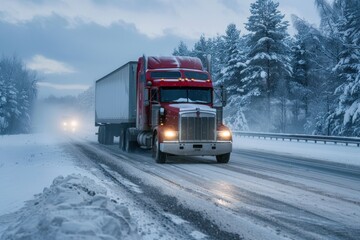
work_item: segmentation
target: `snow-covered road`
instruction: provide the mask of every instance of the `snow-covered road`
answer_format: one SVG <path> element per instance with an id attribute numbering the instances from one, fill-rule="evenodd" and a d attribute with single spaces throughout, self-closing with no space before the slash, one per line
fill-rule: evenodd
<path id="1" fill-rule="evenodd" d="M 170 157 L 168 164 L 162 165 L 154 164 L 149 152 L 139 151 L 133 154 L 126 154 L 120 151 L 116 145 L 110 146 L 101 146 L 96 143 L 80 141 L 73 145 L 95 163 L 101 163 L 109 174 L 120 174 L 129 184 L 123 184 L 130 189 L 136 188 L 141 191 L 132 191 L 133 195 L 151 202 L 154 208 L 163 209 L 172 214 L 177 215 L 185 221 L 194 225 L 202 232 L 217 239 L 224 238 L 266 239 L 292 238 L 309 239 L 356 239 L 360 234 L 360 167 L 351 166 L 301 157 L 288 156 L 241 149 L 234 150 L 230 164 L 216 164 L 213 158 L 190 157 Z"/>
<path id="2" fill-rule="evenodd" d="M 21 224 L 31 222 L 34 218 L 27 218 L 37 211 L 32 205 L 55 209 L 56 214 L 48 215 L 45 210 L 40 217 L 47 219 L 49 224 L 60 219 L 68 223 L 67 227 L 54 235 L 61 239 L 69 233 L 69 222 L 75 222 L 80 226 L 78 232 L 70 227 L 70 233 L 80 236 L 95 234 L 95 240 L 104 236 L 116 238 L 127 236 L 133 239 L 314 239 L 357 239 L 360 234 L 360 168 L 351 157 L 358 158 L 359 148 L 337 146 L 336 150 L 339 154 L 320 158 L 316 157 L 315 148 L 326 150 L 319 145 L 297 145 L 302 149 L 312 149 L 313 154 L 300 154 L 301 150 L 288 152 L 274 145 L 289 144 L 287 149 L 296 148 L 296 143 L 270 143 L 271 148 L 266 148 L 264 140 L 253 144 L 236 144 L 229 164 L 217 164 L 214 157 L 170 157 L 166 165 L 155 164 L 149 151 L 139 150 L 131 154 L 121 152 L 116 144 L 109 146 L 100 145 L 91 137 L 81 137 L 69 136 L 57 142 L 53 151 L 48 145 L 38 153 L 31 153 L 35 159 L 53 156 L 59 158 L 65 155 L 67 160 L 58 159 L 62 165 L 66 165 L 64 175 L 73 172 L 82 174 L 85 179 L 73 174 L 70 178 L 58 178 L 49 189 L 15 213 L 0 217 L 0 222 L 10 226 L 3 236 L 5 240 L 24 235 Z M 72 199 L 71 194 L 80 194 L 81 198 L 75 197 L 75 204 L 80 216 L 87 215 L 87 221 L 82 220 L 74 213 L 70 214 L 63 211 L 74 205 L 65 202 L 63 197 L 46 198 L 49 192 L 55 192 L 61 189 L 66 189 L 65 193 L 59 195 Z M 111 217 L 125 221 L 125 233 L 109 229 L 104 225 L 116 226 Z M 95 222 L 90 220 L 99 212 L 99 204 L 103 207 L 102 212 Z M 5 162 L 2 167 L 0 162 L 0 171 L 10 165 Z M 94 201 L 91 192 L 102 201 Z M 108 211 L 113 212 L 110 218 L 105 216 Z M 335 161 L 337 156 L 345 156 L 339 161 Z M 96 212 L 89 212 L 96 204 Z M 325 146 L 331 153 L 332 146 Z M 57 172 L 64 171 L 60 166 Z M 43 220 L 37 219 L 40 223 L 44 224 Z M 67 163 L 71 160 L 74 166 Z M 61 204 L 53 205 L 60 200 Z"/>

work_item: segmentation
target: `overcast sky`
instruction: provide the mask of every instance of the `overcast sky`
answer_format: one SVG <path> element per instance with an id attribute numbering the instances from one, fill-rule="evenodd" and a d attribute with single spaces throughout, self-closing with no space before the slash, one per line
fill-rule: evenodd
<path id="1" fill-rule="evenodd" d="M 97 79 L 125 63 L 131 60 L 135 60 L 143 54 L 150 55 L 170 55 L 181 40 L 192 47 L 194 42 L 203 34 L 207 37 L 212 37 L 218 34 L 224 34 L 227 24 L 235 23 L 244 34 L 244 24 L 249 16 L 249 6 L 254 0 L 56 0 L 0 0 L 0 54 L 7 56 L 15 55 L 22 59 L 28 68 L 37 71 L 40 78 L 39 87 L 39 97 L 45 97 L 51 94 L 59 96 L 80 93 L 90 86 Z M 280 10 L 289 21 L 292 13 L 318 26 L 319 19 L 313 0 L 280 0 Z M 289 31 L 292 35 L 295 31 L 290 27 Z"/>

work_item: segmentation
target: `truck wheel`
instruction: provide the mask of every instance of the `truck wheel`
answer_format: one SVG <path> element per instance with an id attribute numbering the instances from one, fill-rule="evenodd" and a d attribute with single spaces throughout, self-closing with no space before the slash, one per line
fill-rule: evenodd
<path id="1" fill-rule="evenodd" d="M 127 129 L 125 135 L 125 141 L 124 145 L 125 143 L 124 149 L 125 147 L 125 151 L 129 153 L 134 151 L 135 147 L 135 142 L 131 141 L 131 134 L 129 130 L 130 129 Z"/>
<path id="2" fill-rule="evenodd" d="M 99 136 L 98 135 L 99 142 L 100 144 L 104 144 L 105 142 L 104 126 L 99 126 L 99 134 L 98 132 Z"/>
<path id="3" fill-rule="evenodd" d="M 104 126 L 104 131 L 103 129 L 104 135 L 104 144 L 109 145 L 113 144 L 114 142 L 114 137 L 110 126 Z"/>
<path id="4" fill-rule="evenodd" d="M 119 148 L 123 151 L 125 151 L 125 133 L 124 129 L 122 129 L 120 130 L 119 139 Z"/>
<path id="5" fill-rule="evenodd" d="M 217 155 L 216 158 L 218 163 L 228 163 L 230 159 L 230 153 L 226 153 L 226 154 Z"/>
<path id="6" fill-rule="evenodd" d="M 101 143 L 101 132 L 100 131 L 101 127 L 99 127 L 98 130 L 98 136 L 97 134 L 98 138 L 98 142 Z"/>
<path id="7" fill-rule="evenodd" d="M 167 157 L 166 153 L 161 152 L 160 149 L 160 144 L 158 140 L 158 135 L 155 135 L 153 143 L 153 149 L 152 147 L 153 153 L 153 158 L 155 159 L 156 163 L 158 163 L 162 164 L 166 162 L 166 157 Z"/>

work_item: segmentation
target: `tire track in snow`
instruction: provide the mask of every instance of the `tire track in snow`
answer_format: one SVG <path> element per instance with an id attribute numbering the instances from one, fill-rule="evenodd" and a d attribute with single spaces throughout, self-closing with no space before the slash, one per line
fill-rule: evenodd
<path id="1" fill-rule="evenodd" d="M 167 223 L 172 222 L 182 234 L 188 236 L 183 239 L 243 239 L 237 234 L 231 233 L 223 231 L 212 222 L 205 218 L 199 212 L 188 209 L 181 205 L 176 198 L 166 195 L 159 190 L 145 183 L 139 178 L 136 176 L 130 175 L 123 169 L 117 165 L 108 161 L 102 156 L 101 151 L 97 152 L 86 144 L 75 143 L 76 148 L 78 149 L 90 159 L 93 163 L 97 164 L 99 169 L 116 183 L 122 186 L 132 193 L 135 199 L 155 214 L 164 216 L 168 220 Z M 128 188 L 129 185 L 120 181 L 113 175 L 112 171 L 115 171 L 128 181 L 139 186 L 141 189 L 142 193 L 136 192 Z M 180 216 L 184 221 L 179 225 L 178 219 L 174 220 L 175 218 L 167 214 L 171 214 L 175 216 Z M 126 155 L 116 155 L 123 159 L 130 160 Z M 113 170 L 109 171 L 101 165 L 104 165 Z M 195 225 L 199 230 L 194 229 Z"/>
<path id="2" fill-rule="evenodd" d="M 358 205 L 358 202 L 335 196 L 331 194 L 307 187 L 305 184 L 289 181 L 269 175 L 267 173 L 294 175 L 300 179 L 304 179 L 309 176 L 298 173 L 287 173 L 286 171 L 268 167 L 257 164 L 242 163 L 240 156 L 245 156 L 240 153 L 234 154 L 236 159 L 227 165 L 216 164 L 212 160 L 195 158 L 183 159 L 170 158 L 169 164 L 161 165 L 155 165 L 152 160 L 146 153 L 144 157 L 143 152 L 132 154 L 123 153 L 114 146 L 103 146 L 91 143 L 93 147 L 104 150 L 119 158 L 126 159 L 127 163 L 144 172 L 167 183 L 180 191 L 186 191 L 195 197 L 214 202 L 219 201 L 217 205 L 233 212 L 233 214 L 246 216 L 261 222 L 256 224 L 264 224 L 276 229 L 278 233 L 282 232 L 283 236 L 290 235 L 308 239 L 317 239 L 322 235 L 326 238 L 330 236 L 336 239 L 356 239 L 359 233 L 358 229 L 348 228 L 340 223 L 327 217 L 312 211 L 297 206 L 291 203 L 264 195 L 248 189 L 240 185 L 228 184 L 233 191 L 218 192 L 213 190 L 213 185 L 206 181 L 216 181 L 210 174 L 223 175 L 230 175 L 229 179 L 237 177 L 233 175 L 244 175 L 260 179 L 263 181 L 278 183 L 312 193 Z M 200 174 L 198 165 L 210 173 L 208 177 Z M 286 167 L 292 164 L 280 162 L 277 166 Z M 321 178 L 313 177 L 311 181 L 321 181 Z M 254 158 L 263 158 L 256 154 L 250 155 Z M 110 167 L 117 169 L 119 166 L 110 164 Z M 306 164 L 300 164 L 296 167 L 304 168 Z M 331 169 L 329 173 L 333 173 L 335 169 Z M 332 181 L 322 181 L 328 184 Z M 249 167 L 252 170 L 244 170 Z M 354 181 L 354 175 L 350 177 Z M 242 205 L 248 205 L 246 208 Z M 230 179 L 227 183 L 231 183 Z M 189 185 L 193 187 L 185 187 Z M 239 207 L 239 200 L 241 203 Z"/>

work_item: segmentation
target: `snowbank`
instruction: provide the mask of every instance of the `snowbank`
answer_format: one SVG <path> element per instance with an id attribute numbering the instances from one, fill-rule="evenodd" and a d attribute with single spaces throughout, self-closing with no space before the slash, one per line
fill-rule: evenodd
<path id="1" fill-rule="evenodd" d="M 110 199 L 107 195 L 107 190 L 88 177 L 84 177 L 78 174 L 73 174 L 66 177 L 57 177 L 49 188 L 45 188 L 42 194 L 38 194 L 34 199 L 27 202 L 25 206 L 16 212 L 17 220 L 8 227 L 3 234 L 2 239 L 137 239 L 139 238 L 127 208 L 118 204 L 116 200 Z"/>
<path id="2" fill-rule="evenodd" d="M 233 149 L 250 150 L 273 153 L 297 157 L 302 157 L 325 161 L 333 162 L 350 165 L 360 166 L 360 147 L 354 146 L 347 146 L 339 144 L 336 145 L 331 143 L 324 144 L 322 143 L 287 141 L 253 138 L 234 136 L 233 147 L 235 148 Z"/>
<path id="3" fill-rule="evenodd" d="M 24 201 L 32 199 L 34 194 L 41 193 L 45 187 L 49 186 L 56 177 L 60 175 L 64 176 L 75 173 L 86 175 L 84 170 L 76 166 L 73 156 L 63 151 L 62 146 L 68 139 L 47 134 L 19 134 L 21 135 L 0 136 L 0 187 L 1 191 L 0 204 L 0 215 L 14 212 L 23 206 Z M 0 233 L 2 227 L 0 223 Z"/>

